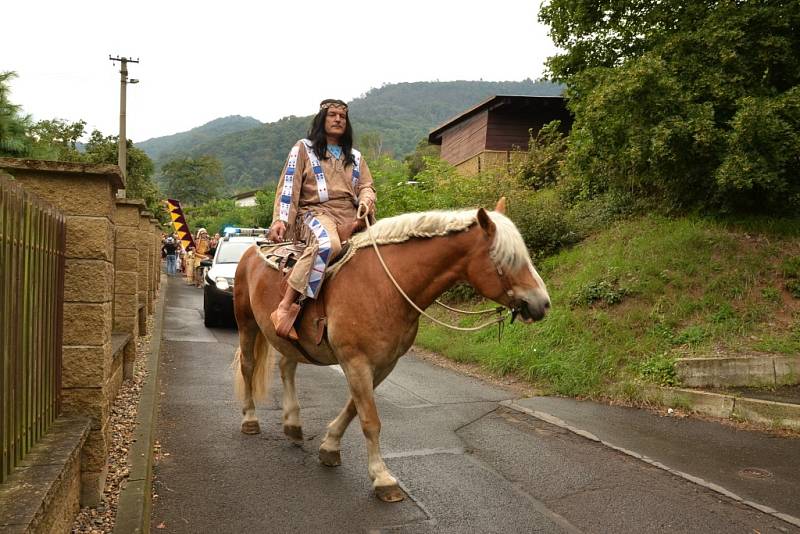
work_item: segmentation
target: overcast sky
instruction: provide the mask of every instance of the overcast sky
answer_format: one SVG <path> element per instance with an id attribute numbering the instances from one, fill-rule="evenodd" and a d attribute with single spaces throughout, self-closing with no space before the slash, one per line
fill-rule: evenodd
<path id="1" fill-rule="evenodd" d="M 129 64 L 130 78 L 140 79 L 140 84 L 128 86 L 127 135 L 136 142 L 187 130 L 224 115 L 250 115 L 266 123 L 288 115 L 312 115 L 323 98 L 352 99 L 381 84 L 398 82 L 468 80 L 507 81 L 541 77 L 545 58 L 556 52 L 546 28 L 537 21 L 540 0 L 483 0 L 325 1 L 161 0 L 105 1 L 21 0 L 2 3 L 3 30 L 0 34 L 0 71 L 15 70 L 19 77 L 11 82 L 11 100 L 36 120 L 55 118 L 87 121 L 87 131 L 97 128 L 105 134 L 118 134 L 119 104 L 119 64 L 111 65 L 109 54 L 141 59 L 139 64 Z"/>

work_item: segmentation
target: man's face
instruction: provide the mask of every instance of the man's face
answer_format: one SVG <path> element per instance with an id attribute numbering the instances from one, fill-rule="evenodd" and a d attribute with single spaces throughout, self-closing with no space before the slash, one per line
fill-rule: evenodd
<path id="1" fill-rule="evenodd" d="M 325 125 L 325 131 L 326 135 L 337 138 L 341 137 L 344 134 L 347 122 L 347 112 L 345 108 L 341 107 L 331 106 L 326 110 Z"/>

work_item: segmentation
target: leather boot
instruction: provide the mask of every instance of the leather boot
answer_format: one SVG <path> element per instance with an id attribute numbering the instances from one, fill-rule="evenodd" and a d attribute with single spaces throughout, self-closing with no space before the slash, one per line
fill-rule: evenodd
<path id="1" fill-rule="evenodd" d="M 301 294 L 291 287 L 287 287 L 283 297 L 280 303 L 276 309 L 270 316 L 277 335 L 282 338 L 297 341 L 299 337 L 294 327 L 294 323 L 302 306 L 295 301 Z"/>

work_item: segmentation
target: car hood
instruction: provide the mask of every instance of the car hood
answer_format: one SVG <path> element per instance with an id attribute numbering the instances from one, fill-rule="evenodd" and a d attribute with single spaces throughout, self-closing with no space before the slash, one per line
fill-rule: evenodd
<path id="1" fill-rule="evenodd" d="M 213 280 L 219 277 L 224 277 L 230 279 L 234 278 L 236 269 L 239 263 L 225 263 L 223 264 L 216 264 L 211 267 L 208 272 L 208 276 Z"/>

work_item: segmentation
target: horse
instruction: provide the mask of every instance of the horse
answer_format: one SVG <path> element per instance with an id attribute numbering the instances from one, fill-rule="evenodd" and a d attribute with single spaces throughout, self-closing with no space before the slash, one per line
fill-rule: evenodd
<path id="1" fill-rule="evenodd" d="M 402 296 L 386 274 L 372 245 L 374 239 L 387 267 L 403 290 L 421 310 L 427 307 L 446 290 L 462 280 L 472 285 L 477 292 L 517 313 L 526 324 L 543 318 L 550 305 L 550 298 L 516 226 L 504 214 L 506 201 L 501 198 L 494 210 L 436 211 L 405 214 L 380 220 L 367 231 L 352 236 L 346 257 L 330 268 L 321 293 L 327 318 L 327 339 L 317 344 L 314 314 L 304 312 L 295 324 L 299 339 L 296 343 L 277 336 L 269 315 L 279 305 L 282 273 L 269 265 L 257 247 L 252 247 L 243 254 L 234 279 L 234 310 L 241 341 L 233 364 L 237 391 L 242 404 L 241 432 L 254 435 L 260 432 L 254 400 L 265 398 L 277 352 L 280 356 L 279 367 L 283 387 L 282 402 L 283 432 L 296 443 L 303 443 L 300 411 L 295 388 L 296 364 L 340 365 L 348 384 L 350 397 L 336 418 L 329 423 L 318 452 L 320 462 L 326 466 L 341 465 L 340 440 L 353 417 L 359 417 L 368 452 L 368 472 L 377 498 L 387 502 L 401 501 L 405 495 L 381 457 L 379 438 L 381 425 L 372 391 L 390 374 L 400 358 L 411 347 L 417 332 L 420 315 Z"/>

